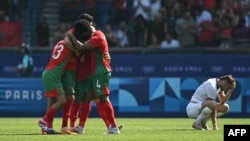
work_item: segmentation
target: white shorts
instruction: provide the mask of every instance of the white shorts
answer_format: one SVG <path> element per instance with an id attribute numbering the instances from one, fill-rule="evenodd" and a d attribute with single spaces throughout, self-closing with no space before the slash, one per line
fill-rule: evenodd
<path id="1" fill-rule="evenodd" d="M 196 118 L 197 118 L 200 112 L 202 106 L 202 102 L 192 103 L 194 102 L 189 102 L 189 103 L 186 108 L 186 112 L 188 117 L 191 118 L 195 119 Z"/>

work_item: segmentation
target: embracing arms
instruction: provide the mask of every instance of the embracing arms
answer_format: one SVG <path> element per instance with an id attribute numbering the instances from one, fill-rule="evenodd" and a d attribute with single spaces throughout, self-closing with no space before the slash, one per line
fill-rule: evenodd
<path id="1" fill-rule="evenodd" d="M 91 49 L 94 47 L 90 44 L 89 40 L 88 40 L 84 42 L 83 43 L 78 40 L 73 34 L 74 33 L 68 32 L 66 34 L 66 38 L 68 38 L 72 44 L 72 47 L 77 50 L 84 50 Z"/>

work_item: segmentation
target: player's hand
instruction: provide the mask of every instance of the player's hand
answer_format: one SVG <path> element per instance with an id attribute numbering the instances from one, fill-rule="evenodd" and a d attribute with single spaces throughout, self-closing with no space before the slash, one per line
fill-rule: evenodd
<path id="1" fill-rule="evenodd" d="M 111 62 L 111 58 L 109 53 L 105 53 L 103 57 L 104 57 L 104 59 L 109 61 L 110 64 Z"/>
<path id="2" fill-rule="evenodd" d="M 78 40 L 73 33 L 68 32 L 64 35 L 70 40 L 67 42 L 70 42 L 71 46 L 72 47 L 76 50 L 83 50 L 84 47 L 87 43 L 87 41 L 86 41 L 83 43 Z"/>
<path id="3" fill-rule="evenodd" d="M 69 32 L 66 32 L 65 35 L 66 36 L 70 37 L 73 36 L 73 33 Z"/>

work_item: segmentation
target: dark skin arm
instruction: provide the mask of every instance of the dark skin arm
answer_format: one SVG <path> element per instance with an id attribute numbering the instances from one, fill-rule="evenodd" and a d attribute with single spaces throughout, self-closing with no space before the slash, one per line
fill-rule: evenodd
<path id="1" fill-rule="evenodd" d="M 89 40 L 88 40 L 83 43 L 78 40 L 77 39 L 72 33 L 68 32 L 66 33 L 66 37 L 68 37 L 72 43 L 75 49 L 78 50 L 89 50 L 93 48 L 94 47 L 90 44 Z"/>
<path id="2" fill-rule="evenodd" d="M 88 40 L 83 43 L 78 40 L 77 39 L 72 33 L 68 32 L 67 31 L 66 36 L 70 41 L 70 43 L 72 43 L 70 46 L 77 50 L 88 50 L 93 49 L 93 47 L 91 43 L 88 41 L 90 40 Z M 111 58 L 109 53 L 105 53 L 103 56 L 103 58 L 109 60 L 109 64 L 111 62 Z"/>
<path id="3" fill-rule="evenodd" d="M 72 41 L 71 41 L 70 37 L 67 36 L 67 32 L 66 35 L 64 38 L 64 42 L 67 48 L 68 48 L 72 51 L 78 56 L 80 56 L 80 51 L 76 49 L 73 45 Z"/>

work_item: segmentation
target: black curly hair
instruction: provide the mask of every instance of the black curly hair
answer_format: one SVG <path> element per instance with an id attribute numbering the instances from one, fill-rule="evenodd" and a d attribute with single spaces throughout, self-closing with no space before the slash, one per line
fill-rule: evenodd
<path id="1" fill-rule="evenodd" d="M 91 35 L 92 31 L 91 27 L 90 26 L 88 21 L 84 19 L 79 19 L 81 20 L 77 20 L 74 25 L 75 32 L 74 34 L 77 39 L 81 41 L 83 41 L 89 39 Z"/>
<path id="2" fill-rule="evenodd" d="M 83 13 L 79 16 L 78 16 L 77 20 L 85 19 L 86 20 L 89 22 L 94 22 L 94 17 L 87 13 Z"/>

